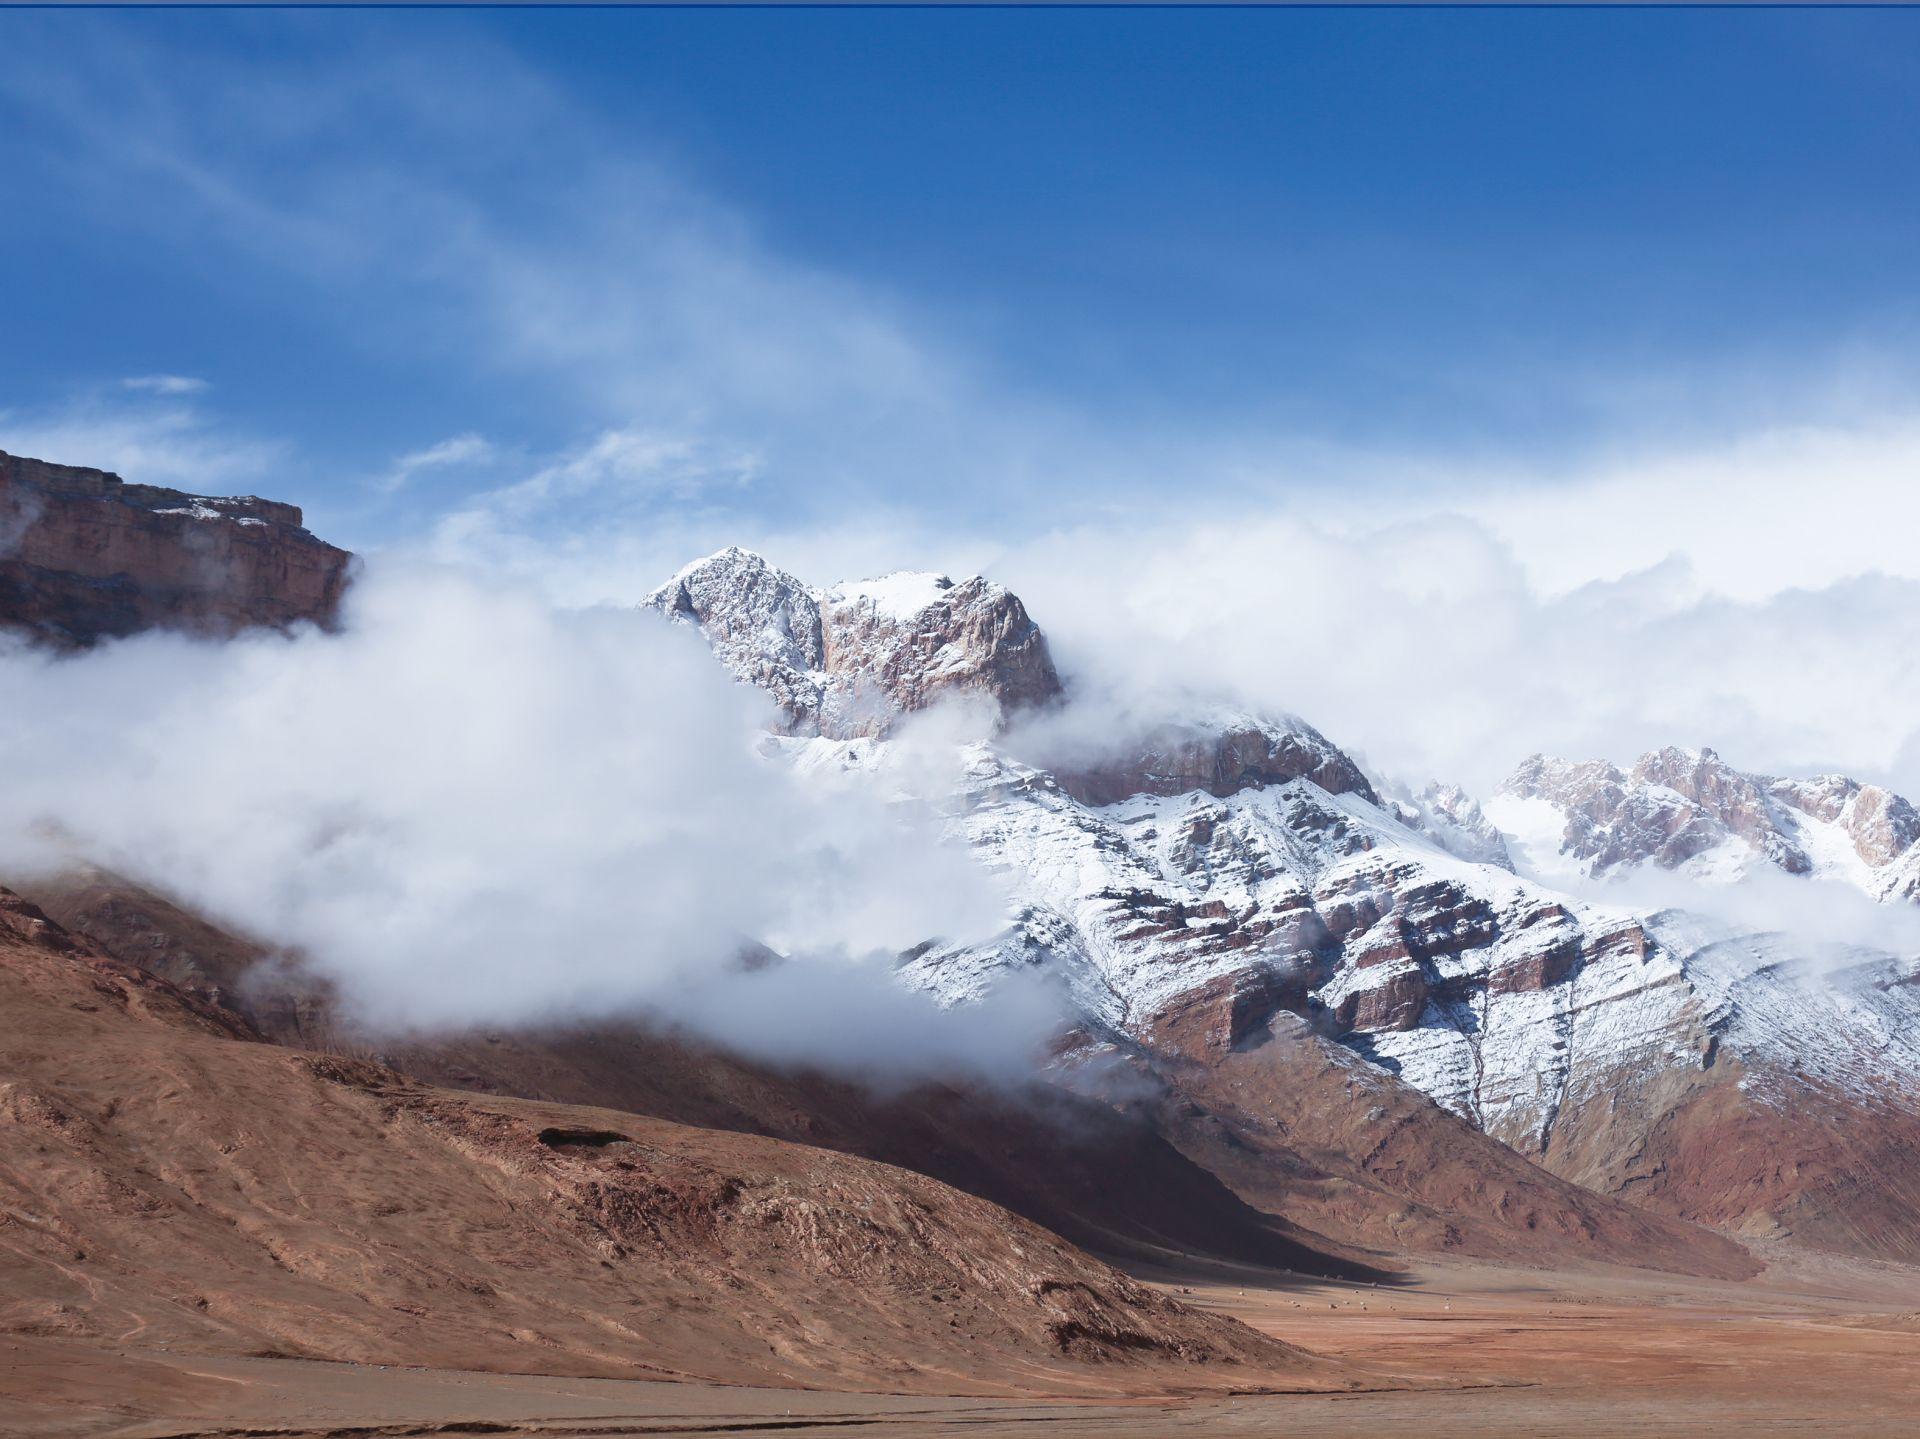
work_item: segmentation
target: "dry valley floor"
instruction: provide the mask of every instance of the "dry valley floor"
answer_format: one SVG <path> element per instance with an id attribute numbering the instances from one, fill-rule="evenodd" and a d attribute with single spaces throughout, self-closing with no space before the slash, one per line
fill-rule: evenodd
<path id="1" fill-rule="evenodd" d="M 0 1342 L 0 1432 L 94 1439 L 165 1439 L 185 1435 L 355 1436 L 478 1433 L 558 1436 L 796 1432 L 906 1439 L 910 1436 L 1179 1435 L 1344 1436 L 1404 1432 L 1430 1436 L 1770 1435 L 1887 1436 L 1915 1433 L 1920 1405 L 1920 1278 L 1910 1270 L 1777 1254 L 1755 1282 L 1653 1280 L 1641 1272 L 1568 1273 L 1428 1266 L 1397 1289 L 1318 1283 L 1283 1288 L 1250 1272 L 1156 1277 L 1183 1298 L 1369 1372 L 1376 1380 L 1361 1392 L 1206 1394 L 1120 1400 L 947 1398 L 706 1384 L 564 1378 L 195 1355 L 120 1344 L 12 1336 Z"/>

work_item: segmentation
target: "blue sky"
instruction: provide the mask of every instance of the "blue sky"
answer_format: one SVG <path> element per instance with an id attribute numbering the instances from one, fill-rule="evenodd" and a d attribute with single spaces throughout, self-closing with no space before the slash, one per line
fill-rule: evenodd
<path id="1" fill-rule="evenodd" d="M 0 443 L 188 487 L 254 489 L 305 503 L 316 526 L 359 547 L 407 542 L 463 516 L 491 532 L 669 524 L 697 531 L 829 524 L 880 509 L 990 536 L 1168 500 L 1207 509 L 1431 491 L 1443 504 L 1463 473 L 1537 484 L 1622 456 L 1734 442 L 1765 424 L 1871 425 L 1913 411 L 1920 259 L 1920 11 L 526 11 L 494 13 L 0 13 L 1 270 Z"/>

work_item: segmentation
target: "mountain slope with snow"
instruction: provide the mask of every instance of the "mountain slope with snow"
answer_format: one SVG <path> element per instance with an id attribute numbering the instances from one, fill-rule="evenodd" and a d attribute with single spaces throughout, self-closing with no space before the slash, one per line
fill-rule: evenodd
<path id="1" fill-rule="evenodd" d="M 1738 880 L 1761 868 L 1847 884 L 1878 900 L 1920 900 L 1920 813 L 1902 795 L 1837 774 L 1790 780 L 1736 770 L 1712 750 L 1669 747 L 1643 755 L 1628 772 L 1603 761 L 1569 762 L 1535 754 L 1506 781 L 1488 809 L 1506 828 L 1526 834 L 1544 860 L 1593 877 L 1649 866 L 1708 881 Z"/>
<path id="2" fill-rule="evenodd" d="M 1052 770 L 1021 760 L 1003 737 L 965 746 L 940 793 L 925 794 L 926 757 L 885 736 L 948 673 L 964 674 L 1010 713 L 1032 701 L 1020 667 L 995 664 L 998 627 L 966 626 L 963 609 L 921 607 L 907 647 L 891 611 L 855 666 L 807 671 L 856 689 L 884 671 L 890 711 L 863 713 L 850 733 L 830 697 L 821 723 L 796 723 L 775 750 L 794 766 L 934 802 L 979 860 L 1007 878 L 1017 902 L 1007 931 L 987 945 L 928 945 L 902 961 L 902 979 L 958 1004 L 979 996 L 1010 971 L 1043 970 L 1064 983 L 1089 1030 L 1155 1049 L 1198 996 L 1232 996 L 1218 1051 L 1227 1055 L 1284 1010 L 1523 1153 L 1600 1188 L 1641 1193 L 1672 1212 L 1838 1239 L 1821 1205 L 1843 1212 L 1851 1201 L 1811 1174 L 1803 1185 L 1782 1158 L 1804 1141 L 1791 1106 L 1818 1093 L 1820 1124 L 1839 1113 L 1897 1129 L 1920 1103 L 1920 973 L 1913 960 L 1859 952 L 1837 973 L 1781 937 L 1750 937 L 1576 896 L 1516 872 L 1489 818 L 1456 792 L 1384 793 L 1341 752 L 1303 722 L 1224 713 L 1117 736 L 1110 751 Z M 1594 856 L 1613 854 L 1605 835 L 1663 836 L 1670 853 L 1700 855 L 1727 841 L 1690 831 L 1711 822 L 1785 868 L 1818 822 L 1898 855 L 1905 810 L 1861 787 L 1802 785 L 1699 772 L 1667 757 L 1620 809 L 1614 830 L 1595 824 Z M 870 595 L 871 584 L 814 592 L 725 552 L 690 568 L 649 602 L 699 623 L 736 675 L 781 691 L 791 660 L 764 596 L 808 594 L 825 617 L 833 594 Z M 1767 1146 L 1720 1161 L 1711 1195 L 1635 1167 L 1708 1094 L 1743 1117 L 1770 1115 Z M 1896 1174 L 1882 1188 L 1898 1195 L 1865 1248 L 1920 1258 L 1920 1192 Z M 1684 817 L 1646 810 L 1662 777 L 1695 794 Z M 953 587 L 986 596 L 1006 615 L 1019 603 L 982 580 Z M 1579 772 L 1566 781 L 1608 796 L 1621 787 L 1604 773 Z M 915 654 L 939 666 L 916 680 L 903 673 Z M 1775 1177 L 1755 1187 L 1741 1165 Z M 1237 764 L 1250 734 L 1258 759 Z M 1044 647 L 1036 629 L 1018 648 Z"/>

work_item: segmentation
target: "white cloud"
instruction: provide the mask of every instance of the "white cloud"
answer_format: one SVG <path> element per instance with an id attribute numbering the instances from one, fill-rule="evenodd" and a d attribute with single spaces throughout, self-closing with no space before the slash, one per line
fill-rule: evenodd
<path id="1" fill-rule="evenodd" d="M 407 453 L 396 460 L 379 487 L 390 492 L 400 489 L 423 471 L 489 465 L 497 456 L 497 450 L 491 441 L 478 433 L 468 432 L 453 436 L 422 449 Z"/>
<path id="2" fill-rule="evenodd" d="M 396 463 L 395 469 L 408 474 L 421 469 L 460 464 L 483 463 L 494 457 L 494 447 L 484 436 L 470 432 L 448 438 L 424 449 L 402 456 Z"/>
<path id="3" fill-rule="evenodd" d="M 752 483 L 758 460 L 750 453 L 719 453 L 697 439 L 663 434 L 637 427 L 607 430 L 524 479 L 481 495 L 469 508 L 499 522 L 526 522 L 545 517 L 552 508 L 563 507 L 575 514 L 608 506 L 631 511 L 637 503 L 662 497 L 684 500 L 715 487 L 736 488 Z"/>
<path id="4" fill-rule="evenodd" d="M 169 374 L 150 375 L 124 378 L 120 383 L 124 389 L 167 396 L 177 396 L 196 393 L 204 390 L 209 386 L 205 379 Z"/>
<path id="5" fill-rule="evenodd" d="M 737 513 L 714 509 L 752 487 L 760 469 L 754 453 L 721 448 L 691 437 L 631 428 L 609 430 L 536 468 L 530 475 L 471 497 L 438 519 L 423 549 L 438 561 L 481 567 L 537 585 L 558 603 L 630 603 L 699 548 L 699 537 L 738 526 Z"/>
<path id="6" fill-rule="evenodd" d="M 44 411 L 0 410 L 0 450 L 54 462 L 109 470 L 133 482 L 172 487 L 196 493 L 274 492 L 273 474 L 285 463 L 284 445 L 236 434 L 217 425 L 189 403 L 177 399 L 162 403 L 146 400 L 113 401 L 87 397 L 64 406 Z"/>
<path id="7" fill-rule="evenodd" d="M 1845 882 L 1797 877 L 1763 864 L 1736 883 L 1715 884 L 1653 868 L 1636 869 L 1598 880 L 1556 878 L 1555 886 L 1604 904 L 1627 907 L 1644 914 L 1675 908 L 1715 922 L 1734 934 L 1779 934 L 1791 942 L 1796 957 L 1811 961 L 1816 972 L 1860 963 L 1859 949 L 1897 955 L 1920 955 L 1920 906 L 1879 903 Z"/>
<path id="8" fill-rule="evenodd" d="M 150 883 L 274 943 L 296 948 L 341 985 L 359 1017 L 391 1027 L 540 1022 L 650 1013 L 777 1058 L 896 1068 L 1015 1064 L 1043 1032 L 1048 1011 L 1031 995 L 1000 1011 L 948 1017 L 887 979 L 890 954 L 934 935 L 978 939 L 1005 924 L 1004 897 L 990 879 L 910 812 L 859 794 L 815 787 L 753 753 L 768 701 L 730 681 L 691 632 L 634 612 L 559 612 L 498 580 L 373 564 L 355 588 L 344 634 L 252 635 L 221 646 L 154 634 L 58 662 L 16 652 L 0 661 L 9 702 L 0 716 L 0 760 L 15 778 L 0 797 L 0 863 L 10 875 L 78 853 Z M 736 964 L 742 945 L 759 939 L 793 955 L 791 962 L 749 974 Z"/>
<path id="9" fill-rule="evenodd" d="M 1326 527 L 1288 516 L 1246 515 L 1231 521 L 1058 531 L 1009 550 L 996 566 L 1053 638 L 1059 660 L 1088 692 L 1137 709 L 1211 695 L 1300 714 L 1383 770 L 1409 779 L 1452 778 L 1485 794 L 1530 751 L 1626 759 L 1661 744 L 1712 745 L 1740 766 L 1789 773 L 1841 768 L 1920 792 L 1920 580 L 1870 574 L 1748 601 L 1713 593 L 1682 559 L 1555 594 L 1535 586 L 1523 552 L 1484 525 L 1461 517 L 1409 519 L 1372 529 Z"/>
<path id="10" fill-rule="evenodd" d="M 1513 545 L 1531 581 L 1546 593 L 1561 593 L 1592 580 L 1617 578 L 1680 555 L 1700 589 L 1749 602 L 1874 572 L 1920 579 L 1920 549 L 1910 541 L 1920 530 L 1920 418 L 1896 416 L 1849 426 L 1766 426 L 1725 441 L 1621 459 L 1570 475 L 1538 475 L 1489 489 L 1463 477 L 1449 488 L 1461 508 Z"/>

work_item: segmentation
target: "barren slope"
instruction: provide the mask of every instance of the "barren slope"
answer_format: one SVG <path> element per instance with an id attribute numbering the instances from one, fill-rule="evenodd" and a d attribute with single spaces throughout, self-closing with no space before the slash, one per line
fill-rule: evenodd
<path id="1" fill-rule="evenodd" d="M 277 1041 L 384 1062 L 431 1084 L 621 1109 L 710 1128 L 793 1139 L 914 1169 L 1012 1210 L 1097 1252 L 1163 1262 L 1170 1255 L 1209 1255 L 1291 1272 L 1379 1279 L 1405 1255 L 1474 1255 L 1539 1264 L 1610 1262 L 1694 1274 L 1752 1274 L 1756 1264 L 1734 1244 L 1559 1180 L 1283 1012 L 1237 1035 L 1233 987 L 1198 991 L 1159 1024 L 1154 1045 L 1117 1050 L 1114 1065 L 1012 1092 L 929 1083 L 883 1095 L 815 1073 L 785 1072 L 635 1026 L 370 1041 L 337 1034 L 321 996 L 247 982 L 259 950 L 153 894 L 103 870 L 78 870 L 30 890 L 52 915 L 129 963 L 153 968 L 210 999 L 225 999 Z"/>
<path id="2" fill-rule="evenodd" d="M 1351 1255 L 1250 1206 L 1161 1137 L 1148 1115 L 1038 1081 L 1007 1089 L 928 1081 L 883 1092 L 817 1072 L 776 1068 L 638 1023 L 447 1034 L 426 1038 L 364 1037 L 337 1029 L 324 988 L 256 978 L 263 950 L 118 875 L 87 866 L 26 886 L 27 895 L 63 926 L 96 942 L 118 959 L 159 975 L 203 999 L 235 1008 L 263 1037 L 299 1048 L 377 1061 L 429 1084 L 517 1097 L 602 1106 L 692 1125 L 793 1140 L 910 1168 L 997 1203 L 1098 1253 L 1163 1259 L 1170 1253 L 1195 1253 L 1306 1273 L 1378 1277 Z"/>
<path id="3" fill-rule="evenodd" d="M 430 1041 L 360 1040 L 334 1031 L 323 999 L 247 983 L 254 947 L 117 876 L 90 869 L 32 887 L 33 900 L 125 961 L 156 969 L 208 998 L 225 998 L 280 1042 L 375 1059 L 433 1084 L 541 1099 L 599 1104 L 700 1126 L 776 1136 L 902 1165 L 993 1201 L 1099 1252 L 1156 1261 L 1200 1254 L 1299 1273 L 1378 1278 L 1408 1253 L 1463 1254 L 1531 1263 L 1619 1263 L 1684 1273 L 1747 1275 L 1756 1265 L 1734 1244 L 1559 1180 L 1283 1012 L 1236 1037 L 1232 986 L 1197 992 L 1161 1022 L 1152 1049 L 1130 1048 L 1104 1083 L 1097 1069 L 1074 1079 L 1085 1092 L 1039 1083 L 1016 1093 L 927 1084 L 882 1096 L 817 1074 L 777 1070 L 629 1024 L 572 1030 L 448 1035 Z"/>
<path id="4" fill-rule="evenodd" d="M 804 1146 L 653 1121 L 618 1112 L 454 1094 L 417 1084 L 375 1064 L 250 1042 L 239 1021 L 78 941 L 9 894 L 0 918 L 0 1329 L 231 1353 L 280 1353 L 377 1363 L 955 1392 L 1140 1388 L 1326 1376 L 1316 1360 L 1151 1291 L 1003 1210 L 919 1175 Z"/>

